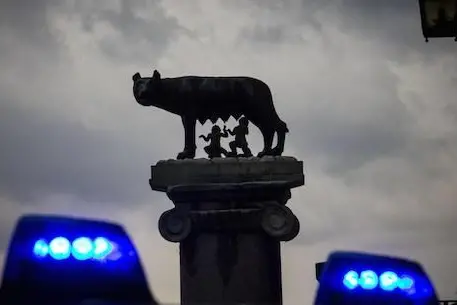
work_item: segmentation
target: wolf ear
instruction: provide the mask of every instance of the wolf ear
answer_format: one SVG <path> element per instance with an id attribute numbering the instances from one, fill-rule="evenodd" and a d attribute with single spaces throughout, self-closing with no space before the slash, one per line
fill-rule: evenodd
<path id="1" fill-rule="evenodd" d="M 157 81 L 161 79 L 161 77 L 160 73 L 156 70 L 154 70 L 152 78 Z"/>
<path id="2" fill-rule="evenodd" d="M 138 73 L 135 73 L 132 77 L 132 79 L 134 82 L 140 79 L 141 77 L 140 73 L 136 72 Z"/>

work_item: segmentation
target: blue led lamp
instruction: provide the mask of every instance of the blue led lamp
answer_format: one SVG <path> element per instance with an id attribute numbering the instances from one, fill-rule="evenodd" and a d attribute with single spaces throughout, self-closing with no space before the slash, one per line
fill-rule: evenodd
<path id="1" fill-rule="evenodd" d="M 420 264 L 413 261 L 401 258 L 377 255 L 366 253 L 337 251 L 330 254 L 322 269 L 319 279 L 319 285 L 315 299 L 314 305 L 376 305 L 425 305 L 438 304 L 438 299 L 431 281 Z"/>
<path id="2" fill-rule="evenodd" d="M 125 230 L 121 225 L 109 222 L 79 218 L 50 215 L 26 215 L 19 219 L 11 239 L 5 266 L 0 294 L 2 301 L 13 304 L 59 303 L 69 301 L 73 302 L 89 300 L 97 300 L 134 303 L 156 304 L 150 290 L 137 252 L 131 240 Z"/>

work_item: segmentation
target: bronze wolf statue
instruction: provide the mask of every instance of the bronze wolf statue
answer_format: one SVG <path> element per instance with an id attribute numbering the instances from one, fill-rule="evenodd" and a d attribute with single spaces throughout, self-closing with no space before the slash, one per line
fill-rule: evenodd
<path id="1" fill-rule="evenodd" d="M 143 77 L 138 73 L 133 74 L 133 95 L 139 104 L 145 106 L 153 106 L 175 114 L 181 117 L 185 133 L 185 143 L 184 150 L 178 154 L 177 159 L 195 158 L 196 148 L 195 129 L 197 120 L 203 125 L 208 119 L 215 123 L 220 117 L 225 123 L 231 116 L 237 119 L 243 115 L 262 132 L 264 143 L 264 147 L 257 157 L 261 157 L 267 155 L 280 156 L 284 151 L 285 136 L 288 131 L 287 125 L 279 118 L 274 106 L 271 92 L 268 86 L 260 80 L 248 77 L 210 77 L 188 76 L 172 78 L 162 78 L 158 71 L 154 70 L 152 77 Z M 274 135 L 276 132 L 278 136 L 277 146 L 272 148 Z"/>

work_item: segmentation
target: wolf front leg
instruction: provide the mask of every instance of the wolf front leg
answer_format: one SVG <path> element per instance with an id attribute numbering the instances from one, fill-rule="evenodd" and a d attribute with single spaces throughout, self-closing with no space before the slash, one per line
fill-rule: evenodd
<path id="1" fill-rule="evenodd" d="M 192 159 L 195 157 L 196 149 L 195 139 L 196 119 L 192 117 L 190 117 L 182 116 L 182 121 L 185 133 L 185 143 L 184 150 L 178 154 L 177 159 Z"/>

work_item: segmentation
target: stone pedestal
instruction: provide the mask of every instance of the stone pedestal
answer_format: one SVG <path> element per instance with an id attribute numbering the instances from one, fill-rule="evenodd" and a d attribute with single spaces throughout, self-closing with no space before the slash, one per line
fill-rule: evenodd
<path id="1" fill-rule="evenodd" d="M 165 192 L 174 204 L 174 208 L 163 213 L 159 221 L 159 231 L 167 241 L 180 243 L 180 267 L 181 305 L 224 304 L 240 304 L 279 305 L 282 301 L 280 241 L 289 241 L 296 237 L 299 232 L 299 220 L 286 205 L 290 195 L 290 189 L 304 184 L 303 166 L 302 162 L 290 157 L 266 157 L 262 158 L 241 158 L 181 160 L 159 161 L 152 169 L 150 185 L 153 190 Z"/>

